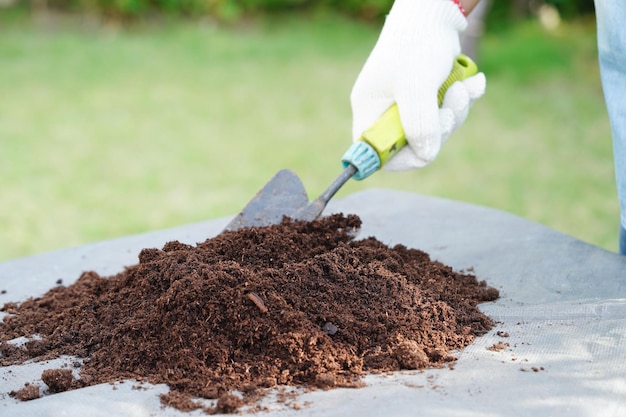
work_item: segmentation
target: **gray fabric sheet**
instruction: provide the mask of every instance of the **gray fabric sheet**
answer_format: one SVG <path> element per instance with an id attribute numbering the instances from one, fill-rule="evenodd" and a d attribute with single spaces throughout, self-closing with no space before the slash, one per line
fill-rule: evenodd
<path id="1" fill-rule="evenodd" d="M 356 213 L 364 220 L 360 237 L 374 236 L 388 245 L 399 243 L 428 252 L 433 258 L 460 270 L 470 271 L 501 291 L 501 298 L 480 308 L 498 322 L 497 327 L 460 353 L 455 368 L 366 376 L 366 388 L 307 392 L 293 400 L 303 407 L 299 410 L 269 398 L 264 400 L 271 411 L 263 416 L 419 416 L 476 417 L 508 416 L 626 417 L 626 258 L 587 244 L 540 225 L 500 211 L 452 201 L 387 190 L 369 190 L 332 201 L 326 212 Z M 0 263 L 0 302 L 17 301 L 44 294 L 60 278 L 66 285 L 75 281 L 83 270 L 94 270 L 103 275 L 111 275 L 136 262 L 139 251 L 145 247 L 160 247 L 166 242 L 174 239 L 193 244 L 219 233 L 230 219 L 211 221 L 117 239 Z M 0 416 L 175 416 L 198 415 L 161 407 L 157 394 L 167 392 L 167 387 L 146 385 L 139 391 L 131 380 L 114 386 L 107 384 L 45 397 L 34 401 L 20 403 L 7 395 L 9 391 L 21 388 L 25 382 L 43 384 L 40 380 L 42 370 L 56 367 L 70 359 L 0 368 Z M 510 344 L 505 350 L 494 351 L 486 349 L 499 341 Z M 509 337 L 498 336 L 497 332 L 507 332 Z"/>

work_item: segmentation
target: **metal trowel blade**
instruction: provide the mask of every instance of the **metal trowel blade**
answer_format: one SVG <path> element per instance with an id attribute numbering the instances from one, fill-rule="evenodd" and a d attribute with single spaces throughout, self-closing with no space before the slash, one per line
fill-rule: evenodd
<path id="1" fill-rule="evenodd" d="M 297 175 L 292 170 L 284 169 L 275 174 L 240 212 L 233 219 L 226 227 L 224 231 L 232 231 L 247 227 L 259 227 L 282 223 L 283 216 L 292 217 L 301 209 L 309 204 L 308 196 L 303 184 Z"/>

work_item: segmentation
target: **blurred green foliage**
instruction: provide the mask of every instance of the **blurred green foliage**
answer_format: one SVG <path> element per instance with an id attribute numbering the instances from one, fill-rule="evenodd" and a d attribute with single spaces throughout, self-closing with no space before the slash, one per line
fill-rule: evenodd
<path id="1" fill-rule="evenodd" d="M 487 18 L 487 28 L 492 31 L 508 28 L 512 22 L 526 19 L 533 14 L 537 12 L 540 6 L 544 4 L 550 5 L 556 8 L 563 19 L 573 19 L 593 14 L 594 12 L 594 2 L 590 0 L 545 0 L 541 1 L 525 0 L 512 0 L 508 1 L 494 0 L 490 0 L 490 9 Z"/>
<path id="2" fill-rule="evenodd" d="M 554 5 L 564 17 L 571 18 L 577 16 L 589 14 L 594 12 L 594 2 L 589 0 L 546 0 L 546 3 Z"/>
<path id="3" fill-rule="evenodd" d="M 288 11 L 310 11 L 330 10 L 367 21 L 380 22 L 393 4 L 393 0 L 17 0 L 18 5 L 40 10 L 47 9 L 66 11 L 78 11 L 99 14 L 109 19 L 126 20 L 155 15 L 193 17 L 209 16 L 222 21 L 233 22 L 249 16 L 261 13 L 280 13 Z M 528 0 L 498 1 L 492 0 L 489 21 L 496 22 L 496 28 L 502 23 L 525 17 L 539 2 Z M 588 0 L 545 0 L 546 4 L 551 4 L 557 8 L 564 18 L 568 18 L 593 13 L 593 2 Z"/>
<path id="4" fill-rule="evenodd" d="M 76 11 L 93 13 L 101 15 L 109 19 L 126 20 L 160 15 L 167 16 L 198 17 L 209 16 L 221 21 L 234 22 L 246 17 L 262 13 L 280 13 L 292 11 L 303 11 L 334 10 L 346 15 L 365 20 L 375 21 L 381 19 L 393 4 L 393 0 L 17 0 L 17 5 L 39 11 L 43 10 Z"/>

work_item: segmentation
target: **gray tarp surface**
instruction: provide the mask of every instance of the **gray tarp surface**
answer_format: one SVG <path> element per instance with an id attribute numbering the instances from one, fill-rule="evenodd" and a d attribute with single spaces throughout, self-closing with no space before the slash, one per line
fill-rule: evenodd
<path id="1" fill-rule="evenodd" d="M 270 398 L 265 400 L 271 411 L 262 416 L 419 416 L 477 417 L 507 416 L 626 417 L 626 258 L 587 244 L 540 225 L 500 211 L 452 201 L 387 190 L 370 190 L 332 201 L 326 212 L 356 213 L 364 220 L 360 237 L 374 236 L 386 244 L 399 243 L 428 252 L 432 257 L 458 270 L 470 271 L 501 291 L 501 298 L 494 303 L 483 304 L 481 309 L 498 322 L 497 327 L 460 353 L 455 369 L 438 369 L 366 377 L 367 387 L 360 389 L 341 389 L 306 393 L 294 400 L 304 407 L 297 411 Z M 102 275 L 111 275 L 136 262 L 139 251 L 145 247 L 159 247 L 173 239 L 194 244 L 219 233 L 230 219 L 219 219 L 172 229 L 132 236 L 0 263 L 0 302 L 18 301 L 44 294 L 59 278 L 67 285 L 75 281 L 83 270 L 94 270 Z M 145 385 L 139 390 L 134 382 L 96 386 L 20 403 L 7 395 L 8 391 L 20 389 L 26 382 L 41 384 L 41 370 L 57 367 L 60 361 L 0 368 L 0 416 L 186 416 L 200 413 L 183 413 L 161 407 L 157 394 L 167 392 L 167 387 Z M 498 342 L 509 343 L 509 348 L 498 351 L 486 349 Z M 503 338 L 496 332 L 506 332 L 510 337 Z"/>

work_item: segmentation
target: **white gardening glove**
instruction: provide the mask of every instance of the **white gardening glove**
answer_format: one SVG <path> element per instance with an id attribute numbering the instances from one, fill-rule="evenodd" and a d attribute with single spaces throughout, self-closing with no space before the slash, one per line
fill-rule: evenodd
<path id="1" fill-rule="evenodd" d="M 459 32 L 465 29 L 467 21 L 457 5 L 452 0 L 396 0 L 386 20 L 378 41 L 357 79 L 352 91 L 351 100 L 353 115 L 353 140 L 358 140 L 363 132 L 376 122 L 389 107 L 397 103 L 401 121 L 409 146 L 402 150 L 385 165 L 385 169 L 394 171 L 421 168 L 431 162 L 437 155 L 442 144 L 452 132 L 462 124 L 473 101 L 484 94 L 485 79 L 482 73 L 452 85 L 447 91 L 441 110 L 438 105 L 437 91 L 450 74 L 454 61 L 460 53 Z"/>

